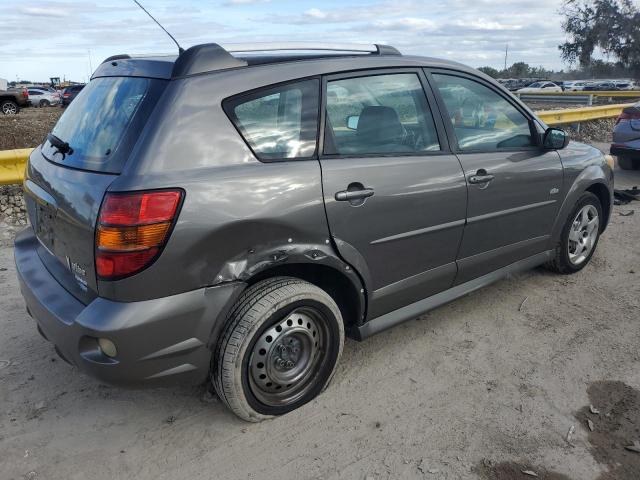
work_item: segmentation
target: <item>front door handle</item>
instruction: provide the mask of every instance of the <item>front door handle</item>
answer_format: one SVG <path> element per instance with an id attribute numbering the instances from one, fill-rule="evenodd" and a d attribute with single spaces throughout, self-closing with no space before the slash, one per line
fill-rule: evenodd
<path id="1" fill-rule="evenodd" d="M 349 201 L 365 199 L 374 195 L 374 190 L 370 188 L 364 188 L 357 190 L 348 190 L 340 191 L 335 193 L 335 201 Z"/>
<path id="2" fill-rule="evenodd" d="M 489 182 L 494 179 L 494 175 L 488 174 L 485 169 L 479 169 L 474 175 L 469 176 L 468 181 L 471 184 L 485 184 Z"/>

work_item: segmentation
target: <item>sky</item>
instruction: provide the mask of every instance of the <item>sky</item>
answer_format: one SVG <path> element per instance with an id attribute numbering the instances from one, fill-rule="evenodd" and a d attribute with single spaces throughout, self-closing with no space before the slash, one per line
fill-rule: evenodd
<path id="1" fill-rule="evenodd" d="M 486 65 L 500 68 L 504 67 L 505 47 L 508 43 L 508 64 L 520 61 L 550 69 L 566 67 L 560 60 L 558 46 L 564 39 L 559 0 L 471 0 L 467 1 L 359 0 L 221 0 L 215 1 L 141 0 L 142 4 L 169 30 L 183 47 L 210 42 L 224 43 L 286 41 L 381 43 L 393 45 L 403 53 L 445 58 L 477 67 Z M 48 81 L 49 77 L 58 77 L 84 82 L 101 61 L 114 54 L 165 53 L 176 52 L 175 44 L 130 0 L 74 1 L 28 1 L 0 0 L 2 27 L 0 31 L 0 78 L 15 80 Z"/>

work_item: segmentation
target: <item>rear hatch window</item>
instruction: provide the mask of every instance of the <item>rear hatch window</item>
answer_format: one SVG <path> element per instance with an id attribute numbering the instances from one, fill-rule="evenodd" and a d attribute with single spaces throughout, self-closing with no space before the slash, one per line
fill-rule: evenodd
<path id="1" fill-rule="evenodd" d="M 50 161 L 72 168 L 105 173 L 120 173 L 128 156 L 128 152 L 150 112 L 166 81 L 137 77 L 105 77 L 92 80 L 76 97 L 61 117 L 51 133 L 54 139 L 49 137 L 43 145 L 42 153 Z M 57 140 L 70 146 L 69 152 L 63 152 L 56 146 Z"/>

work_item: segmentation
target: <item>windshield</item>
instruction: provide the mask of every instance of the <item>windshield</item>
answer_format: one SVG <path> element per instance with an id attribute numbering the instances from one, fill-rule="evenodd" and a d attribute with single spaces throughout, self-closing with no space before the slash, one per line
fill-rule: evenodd
<path id="1" fill-rule="evenodd" d="M 538 82 L 530 84 L 527 88 L 537 88 L 541 87 L 542 84 Z"/>
<path id="2" fill-rule="evenodd" d="M 71 167 L 106 172 L 114 172 L 118 170 L 121 162 L 115 160 L 118 148 L 125 138 L 128 131 L 144 105 L 150 93 L 152 84 L 159 81 L 138 77 L 106 77 L 94 79 L 80 91 L 61 117 L 51 132 L 54 136 L 69 145 L 71 153 L 63 155 L 48 141 L 43 148 L 43 153 L 51 160 Z"/>

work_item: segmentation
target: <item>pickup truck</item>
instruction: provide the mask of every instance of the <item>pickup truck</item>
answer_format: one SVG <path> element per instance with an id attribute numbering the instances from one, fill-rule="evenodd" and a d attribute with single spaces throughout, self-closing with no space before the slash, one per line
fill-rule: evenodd
<path id="1" fill-rule="evenodd" d="M 18 89 L 0 90 L 0 112 L 5 115 L 14 115 L 18 113 L 21 107 L 27 106 L 29 99 L 27 88 L 20 88 Z"/>

